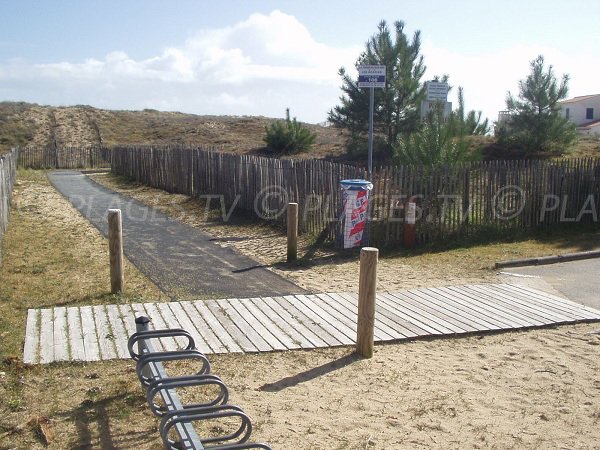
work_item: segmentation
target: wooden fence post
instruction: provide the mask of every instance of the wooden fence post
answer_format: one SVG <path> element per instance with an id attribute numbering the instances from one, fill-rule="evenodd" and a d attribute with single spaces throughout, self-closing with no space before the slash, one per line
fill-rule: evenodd
<path id="1" fill-rule="evenodd" d="M 377 279 L 378 249 L 371 247 L 365 247 L 361 249 L 360 256 L 359 291 L 358 307 L 357 330 L 356 352 L 362 357 L 369 358 L 373 357 L 374 339 L 375 302 Z"/>
<path id="2" fill-rule="evenodd" d="M 115 294 L 123 292 L 124 283 L 123 266 L 122 224 L 120 209 L 109 209 L 108 214 L 108 230 L 109 244 L 110 266 L 111 293 Z"/>
<path id="3" fill-rule="evenodd" d="M 293 261 L 297 259 L 297 245 L 298 223 L 298 203 L 288 203 L 287 212 L 287 262 Z"/>

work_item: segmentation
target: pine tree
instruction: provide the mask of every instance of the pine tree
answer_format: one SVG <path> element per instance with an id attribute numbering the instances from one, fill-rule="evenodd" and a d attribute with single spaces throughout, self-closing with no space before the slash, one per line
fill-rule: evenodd
<path id="1" fill-rule="evenodd" d="M 421 79 L 425 71 L 423 57 L 420 53 L 420 32 L 416 31 L 410 41 L 404 32 L 404 24 L 401 20 L 394 23 L 394 39 L 385 21 L 381 21 L 378 27 L 378 31 L 366 44 L 366 49 L 357 60 L 355 66 L 371 64 L 386 65 L 386 88 L 375 90 L 374 130 L 378 138 L 374 148 L 388 154 L 400 134 L 413 132 L 419 128 L 419 107 L 424 95 L 424 90 Z M 350 131 L 351 138 L 350 149 L 354 143 L 361 152 L 366 152 L 366 136 L 368 132 L 369 89 L 360 89 L 356 80 L 349 76 L 344 67 L 339 72 L 343 82 L 342 89 L 344 94 L 340 99 L 341 104 L 333 108 L 329 113 L 329 121 L 338 126 Z"/>
<path id="2" fill-rule="evenodd" d="M 511 115 L 510 119 L 505 123 L 500 125 L 497 133 L 499 143 L 511 149 L 521 150 L 524 156 L 531 156 L 560 154 L 566 152 L 576 137 L 575 125 L 567 119 L 560 116 L 560 101 L 567 97 L 569 76 L 564 74 L 560 82 L 556 78 L 552 64 L 546 69 L 543 55 L 540 55 L 530 63 L 531 72 L 526 79 L 519 82 L 519 94 L 517 99 L 509 92 L 506 99 L 506 106 Z"/>
<path id="3" fill-rule="evenodd" d="M 412 133 L 400 136 L 394 147 L 394 159 L 397 164 L 408 165 L 450 165 L 467 161 L 474 158 L 471 153 L 469 136 L 487 134 L 489 130 L 488 119 L 481 121 L 482 113 L 472 110 L 465 114 L 464 95 L 463 87 L 458 87 L 458 107 L 444 119 L 444 103 L 437 103 L 434 109 L 427 114 L 419 130 Z M 448 82 L 447 76 L 442 80 Z"/>
<path id="4" fill-rule="evenodd" d="M 419 131 L 404 135 L 398 139 L 394 146 L 394 159 L 396 164 L 405 165 L 423 165 L 428 166 L 441 165 L 451 165 L 469 160 L 469 144 L 465 137 L 465 128 L 459 125 L 459 119 L 453 118 L 457 112 L 452 112 L 448 118 L 444 119 L 444 106 L 441 102 L 436 104 L 435 108 L 427 114 Z"/>

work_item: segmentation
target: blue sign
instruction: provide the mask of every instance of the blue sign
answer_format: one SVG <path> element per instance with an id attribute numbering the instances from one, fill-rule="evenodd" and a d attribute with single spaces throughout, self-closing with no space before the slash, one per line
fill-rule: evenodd
<path id="1" fill-rule="evenodd" d="M 358 67 L 359 74 L 358 83 L 358 88 L 385 88 L 386 74 L 386 67 L 383 65 L 363 65 Z"/>

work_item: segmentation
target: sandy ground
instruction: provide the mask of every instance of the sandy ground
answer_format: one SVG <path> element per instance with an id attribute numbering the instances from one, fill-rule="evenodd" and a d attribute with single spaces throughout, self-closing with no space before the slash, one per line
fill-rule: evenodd
<path id="1" fill-rule="evenodd" d="M 371 360 L 357 359 L 350 349 L 331 349 L 250 355 L 211 356 L 213 369 L 230 387 L 230 403 L 240 405 L 251 418 L 254 426 L 253 440 L 269 442 L 273 449 L 290 450 L 353 449 L 465 449 L 469 448 L 524 449 L 600 449 L 600 323 L 454 339 L 424 340 L 376 347 Z M 24 411 L 20 413 L 20 422 L 45 420 L 50 444 L 45 446 L 33 439 L 23 440 L 23 434 L 10 434 L 0 444 L 1 449 L 160 449 L 156 419 L 149 412 L 130 361 L 36 368 L 26 376 Z M 198 401 L 197 395 L 181 391 L 180 395 Z"/>
<path id="2" fill-rule="evenodd" d="M 340 449 L 499 448 L 559 448 L 600 449 L 600 323 L 594 323 L 463 338 L 424 340 L 377 346 L 371 360 L 357 359 L 349 348 L 257 354 L 211 356 L 213 371 L 230 387 L 230 402 L 241 406 L 251 417 L 254 425 L 253 440 L 269 442 L 274 449 Z M 129 360 L 117 362 L 38 367 L 22 370 L 23 399 L 16 412 L 0 418 L 0 449 L 161 449 L 154 417 L 149 413 Z M 226 245 L 235 245 L 312 290 L 351 290 L 357 287 L 357 259 L 342 261 L 322 252 L 319 263 L 305 268 L 276 268 L 286 244 L 269 229 L 240 224 L 238 228 L 212 224 L 202 224 Z M 414 286 L 498 280 L 487 262 L 453 256 L 451 260 L 437 254 L 435 265 L 426 258 L 381 260 L 378 288 L 391 289 Z M 269 245 L 255 245 L 267 236 Z M 77 214 L 73 209 L 65 208 L 65 214 Z M 190 222 L 198 215 L 186 213 Z"/>

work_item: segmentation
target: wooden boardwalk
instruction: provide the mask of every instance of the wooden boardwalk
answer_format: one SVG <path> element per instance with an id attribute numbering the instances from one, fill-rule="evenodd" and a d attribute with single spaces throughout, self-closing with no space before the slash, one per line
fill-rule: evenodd
<path id="1" fill-rule="evenodd" d="M 181 327 L 192 333 L 199 350 L 207 354 L 257 352 L 353 345 L 356 337 L 357 294 L 325 294 L 219 300 L 70 307 L 29 310 L 24 348 L 24 362 L 30 364 L 64 361 L 92 361 L 127 358 L 127 337 L 135 331 L 134 318 L 139 315 L 150 316 L 154 328 Z M 483 284 L 477 285 L 414 289 L 391 293 L 378 293 L 376 303 L 375 342 L 395 341 L 426 336 L 451 336 L 469 333 L 517 329 L 575 322 L 600 320 L 600 311 L 534 289 L 506 284 Z M 158 349 L 173 350 L 179 345 L 173 337 L 157 341 Z"/>

